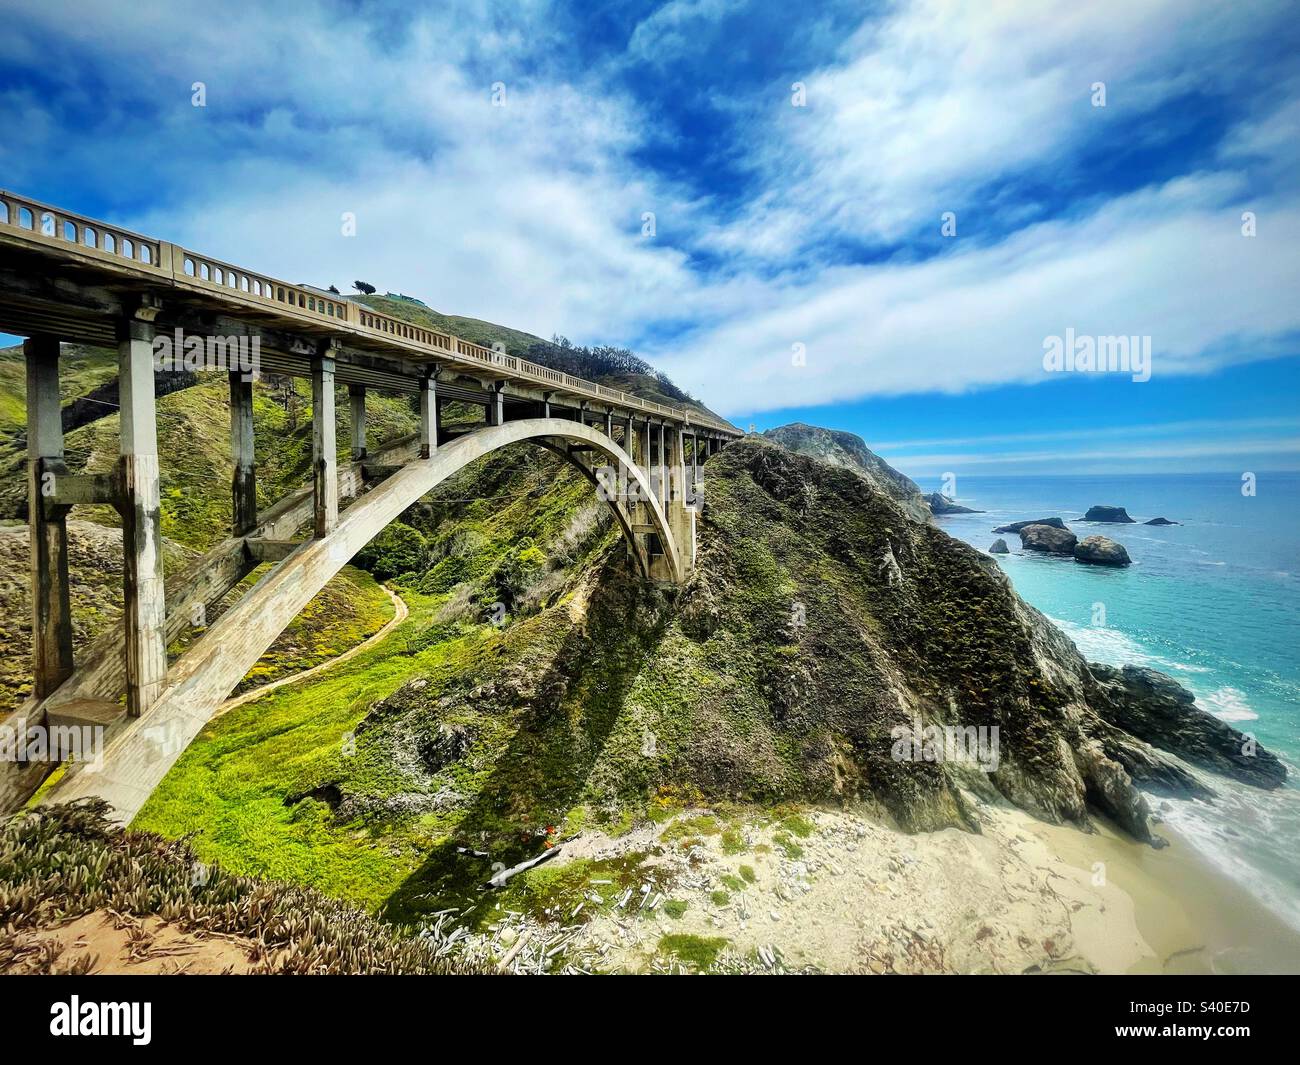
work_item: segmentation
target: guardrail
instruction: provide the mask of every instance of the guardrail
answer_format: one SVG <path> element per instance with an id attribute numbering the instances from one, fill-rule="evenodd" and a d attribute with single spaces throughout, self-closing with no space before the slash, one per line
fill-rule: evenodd
<path id="1" fill-rule="evenodd" d="M 732 436 L 740 433 L 733 425 L 703 413 L 648 400 L 438 331 L 390 316 L 353 301 L 301 285 L 295 285 L 156 239 L 0 190 L 0 224 L 19 231 L 26 241 L 57 250 L 72 251 L 86 259 L 138 271 L 142 276 L 220 297 L 250 307 L 265 306 L 300 319 L 307 319 L 425 356 L 463 365 L 489 367 L 543 386 L 678 420 L 688 425 L 716 429 Z"/>

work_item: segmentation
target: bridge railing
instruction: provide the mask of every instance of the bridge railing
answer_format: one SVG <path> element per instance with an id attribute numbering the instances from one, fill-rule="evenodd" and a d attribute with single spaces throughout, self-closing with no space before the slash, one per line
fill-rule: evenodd
<path id="1" fill-rule="evenodd" d="M 164 261 L 162 242 L 117 226 L 113 226 L 69 212 L 5 191 L 0 191 L 0 220 L 15 228 L 28 231 L 29 238 L 40 243 L 75 247 L 78 253 L 136 267 L 170 272 L 171 264 Z"/>
<path id="2" fill-rule="evenodd" d="M 456 364 L 491 368 L 534 383 L 699 426 L 735 433 L 734 426 L 700 411 L 673 407 L 602 385 L 464 339 L 379 312 L 354 301 L 307 286 L 294 285 L 182 247 L 0 190 L 0 223 L 21 231 L 24 239 L 98 260 L 222 297 L 252 307 L 265 306 L 325 325 L 339 324 L 347 332 L 368 336 L 431 358 L 439 358 Z"/>

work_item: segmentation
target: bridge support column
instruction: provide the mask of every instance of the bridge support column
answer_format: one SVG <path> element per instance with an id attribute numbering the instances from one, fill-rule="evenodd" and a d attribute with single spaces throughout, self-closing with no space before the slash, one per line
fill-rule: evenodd
<path id="1" fill-rule="evenodd" d="M 688 572 L 694 568 L 696 555 L 696 511 L 688 502 L 685 479 L 685 466 L 684 433 L 678 425 L 672 428 L 670 488 L 665 509 L 666 516 L 683 566 Z"/>
<path id="2" fill-rule="evenodd" d="M 641 454 L 641 465 L 648 484 L 653 495 L 655 489 L 653 476 L 652 453 L 652 426 L 648 416 L 645 423 L 644 444 Z"/>
<path id="3" fill-rule="evenodd" d="M 358 384 L 348 384 L 351 431 L 351 455 L 354 462 L 363 461 L 367 456 L 366 433 L 366 386 Z"/>
<path id="4" fill-rule="evenodd" d="M 56 338 L 43 336 L 29 339 L 24 344 L 27 389 L 28 501 L 32 610 L 34 696 L 42 698 L 49 695 L 73 672 L 74 665 L 66 518 L 68 508 L 46 505 L 52 478 L 65 471 L 59 388 L 59 343 Z"/>
<path id="5" fill-rule="evenodd" d="M 494 382 L 489 389 L 489 396 L 486 417 L 487 424 L 495 426 L 504 424 L 504 393 L 505 387 L 504 382 Z"/>
<path id="6" fill-rule="evenodd" d="M 691 482 L 693 487 L 699 480 L 699 466 L 698 462 L 699 456 L 699 441 L 698 434 L 692 434 L 692 446 L 691 450 L 692 456 L 692 477 Z"/>
<path id="7" fill-rule="evenodd" d="M 244 537 L 255 530 L 257 522 L 257 508 L 253 408 L 253 384 L 251 376 L 233 370 L 229 375 L 232 454 L 234 466 L 232 485 L 232 535 Z"/>
<path id="8" fill-rule="evenodd" d="M 164 628 L 165 604 L 160 506 L 160 473 L 157 443 L 153 355 L 154 324 L 157 307 L 145 307 L 121 325 L 119 351 L 120 434 L 124 573 L 124 602 L 127 705 L 130 716 L 139 716 L 155 702 L 162 690 L 167 668 Z"/>
<path id="9" fill-rule="evenodd" d="M 420 378 L 419 406 L 420 414 L 420 458 L 429 459 L 438 446 L 438 426 L 436 381 L 432 375 L 427 375 Z"/>
<path id="10" fill-rule="evenodd" d="M 667 427 L 665 423 L 660 422 L 658 428 L 658 495 L 661 505 L 666 505 L 669 497 L 668 468 L 666 453 L 666 439 Z"/>
<path id="11" fill-rule="evenodd" d="M 553 393 L 549 392 L 543 393 L 542 412 L 541 417 L 550 419 L 551 415 L 551 405 L 550 401 Z"/>
<path id="12" fill-rule="evenodd" d="M 328 356 L 319 356 L 312 359 L 313 434 L 314 533 L 319 539 L 328 536 L 337 525 L 339 509 L 335 401 L 335 360 Z"/>

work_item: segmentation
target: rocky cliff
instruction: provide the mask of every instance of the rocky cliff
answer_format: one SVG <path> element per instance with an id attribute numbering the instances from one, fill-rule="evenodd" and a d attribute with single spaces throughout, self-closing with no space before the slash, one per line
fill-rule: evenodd
<path id="1" fill-rule="evenodd" d="M 879 491 L 896 502 L 913 520 L 926 521 L 931 516 L 932 509 L 916 483 L 892 467 L 869 449 L 861 438 L 851 433 L 808 425 L 804 423 L 792 423 L 767 431 L 763 435 L 795 453 L 805 455 L 825 464 L 851 470 L 866 480 Z"/>

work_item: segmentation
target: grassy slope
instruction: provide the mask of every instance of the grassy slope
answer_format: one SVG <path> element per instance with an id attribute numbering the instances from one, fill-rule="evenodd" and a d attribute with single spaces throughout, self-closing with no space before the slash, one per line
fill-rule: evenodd
<path id="1" fill-rule="evenodd" d="M 25 432 L 26 417 L 25 396 L 25 367 L 22 345 L 0 349 L 0 462 L 7 466 L 19 453 L 12 445 L 16 434 Z M 116 378 L 118 357 L 111 350 L 85 347 L 80 345 L 66 345 L 63 350 L 60 379 L 60 390 L 64 404 Z"/>
<path id="2" fill-rule="evenodd" d="M 530 358 L 530 347 L 545 342 L 537 336 L 481 320 L 442 314 L 427 307 L 404 300 L 369 295 L 361 301 L 376 310 L 404 321 L 448 332 L 467 340 L 489 347 L 498 342 L 508 354 Z M 707 406 L 693 399 L 683 400 L 665 395 L 654 378 L 640 373 L 601 377 L 600 383 L 646 399 L 670 405 L 708 411 Z"/>

